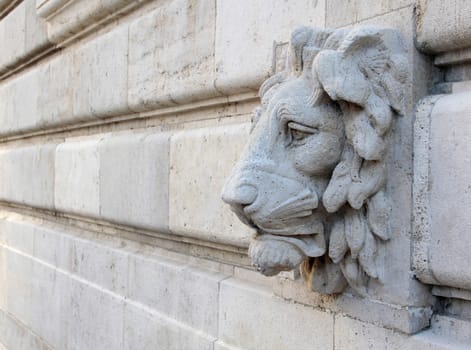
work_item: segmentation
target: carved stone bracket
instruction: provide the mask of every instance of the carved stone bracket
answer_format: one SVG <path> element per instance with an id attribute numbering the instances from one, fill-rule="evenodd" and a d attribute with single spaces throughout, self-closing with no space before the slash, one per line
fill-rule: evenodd
<path id="1" fill-rule="evenodd" d="M 250 245 L 249 254 L 255 267 L 262 273 L 268 276 L 300 267 L 303 276 L 313 290 L 324 293 L 340 293 L 348 284 L 361 294 L 366 294 L 369 278 L 382 278 L 378 247 L 392 238 L 389 225 L 390 205 L 385 185 L 387 180 L 385 160 L 391 128 L 395 116 L 403 114 L 407 76 L 407 62 L 405 49 L 396 30 L 365 27 L 348 30 L 336 30 L 302 27 L 292 33 L 286 70 L 269 78 L 260 88 L 261 106 L 254 111 L 253 126 L 250 139 L 224 188 L 222 197 L 244 223 L 257 229 L 257 234 Z"/>

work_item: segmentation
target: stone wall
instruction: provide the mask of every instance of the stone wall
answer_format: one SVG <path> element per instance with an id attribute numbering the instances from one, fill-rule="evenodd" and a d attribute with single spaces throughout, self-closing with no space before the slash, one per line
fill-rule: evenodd
<path id="1" fill-rule="evenodd" d="M 463 349 L 471 347 L 471 279 L 467 262 L 471 256 L 469 234 L 469 139 L 468 132 L 470 61 L 469 5 L 465 1 L 405 0 L 375 2 L 336 0 L 99 0 L 0 0 L 0 349 L 257 349 Z M 336 28 L 372 25 L 396 28 L 401 33 L 408 54 L 407 112 L 396 124 L 388 166 L 390 190 L 393 198 L 393 238 L 387 246 L 384 279 L 373 286 L 370 298 L 363 298 L 350 289 L 340 295 L 322 295 L 308 290 L 297 272 L 286 272 L 271 278 L 260 276 L 251 266 L 246 250 L 254 231 L 241 223 L 220 198 L 222 187 L 248 138 L 253 109 L 260 104 L 257 91 L 264 80 L 282 69 L 291 30 L 301 25 Z"/>

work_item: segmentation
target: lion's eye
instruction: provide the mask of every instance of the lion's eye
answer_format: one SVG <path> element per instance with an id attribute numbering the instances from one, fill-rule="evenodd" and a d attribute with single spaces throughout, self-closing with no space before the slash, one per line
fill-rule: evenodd
<path id="1" fill-rule="evenodd" d="M 310 127 L 294 122 L 290 122 L 286 125 L 288 126 L 288 131 L 291 143 L 292 142 L 298 142 L 298 143 L 303 140 L 307 137 L 317 133 L 318 129 L 314 127 Z"/>

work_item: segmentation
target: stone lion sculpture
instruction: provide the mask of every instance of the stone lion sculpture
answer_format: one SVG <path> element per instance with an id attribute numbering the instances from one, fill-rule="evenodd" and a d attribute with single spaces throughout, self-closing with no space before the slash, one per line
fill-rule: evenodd
<path id="1" fill-rule="evenodd" d="M 244 223 L 255 228 L 258 232 L 249 247 L 249 254 L 255 267 L 263 274 L 268 276 L 300 267 L 302 275 L 313 290 L 324 293 L 340 293 L 348 284 L 361 293 L 365 293 L 369 278 L 380 278 L 381 267 L 378 261 L 378 247 L 392 237 L 389 225 L 390 206 L 386 189 L 387 173 L 385 162 L 390 131 L 395 116 L 403 114 L 405 85 L 407 81 L 407 62 L 406 53 L 396 30 L 365 27 L 348 30 L 335 30 L 301 27 L 292 33 L 286 70 L 267 79 L 260 88 L 261 106 L 255 110 L 250 139 L 223 190 L 223 199 Z"/>

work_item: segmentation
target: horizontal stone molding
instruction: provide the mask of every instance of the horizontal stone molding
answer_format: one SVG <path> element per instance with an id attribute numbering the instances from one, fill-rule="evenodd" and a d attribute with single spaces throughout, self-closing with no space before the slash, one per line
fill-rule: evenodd
<path id="1" fill-rule="evenodd" d="M 121 0 L 102 0 L 98 1 L 76 0 L 36 0 L 36 7 L 38 15 L 48 22 L 48 37 L 51 42 L 63 46 L 66 41 L 94 30 L 106 23 L 148 2 L 148 0 L 131 1 Z"/>
<path id="2" fill-rule="evenodd" d="M 470 91 L 465 91 L 448 95 L 428 97 L 422 101 L 416 114 L 415 130 L 414 199 L 413 264 L 416 276 L 425 283 L 471 290 L 471 276 L 469 267 L 471 239 L 469 234 L 471 230 L 470 221 L 471 214 L 470 187 L 471 179 L 469 174 L 471 146 L 469 135 L 471 131 L 469 127 Z"/>

